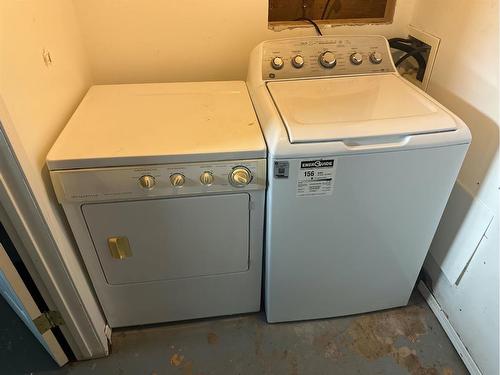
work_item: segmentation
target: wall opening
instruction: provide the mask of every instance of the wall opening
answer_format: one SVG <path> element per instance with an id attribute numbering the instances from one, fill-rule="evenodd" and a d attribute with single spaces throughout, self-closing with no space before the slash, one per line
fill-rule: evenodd
<path id="1" fill-rule="evenodd" d="M 393 19 L 396 0 L 269 0 L 269 7 L 268 20 L 270 25 L 283 24 L 301 24 L 303 19 L 309 19 L 321 24 L 354 24 L 377 23 L 390 23 Z"/>

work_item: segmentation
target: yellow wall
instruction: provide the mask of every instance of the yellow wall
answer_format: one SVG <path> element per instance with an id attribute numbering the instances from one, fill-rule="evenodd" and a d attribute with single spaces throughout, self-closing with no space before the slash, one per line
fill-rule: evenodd
<path id="1" fill-rule="evenodd" d="M 188 80 L 220 80 L 245 79 L 249 54 L 252 48 L 262 40 L 302 35 L 315 35 L 312 27 L 277 32 L 268 29 L 267 18 L 267 0 L 200 0 L 178 1 L 154 0 L 117 0 L 113 1 L 91 0 L 74 0 L 78 13 L 95 80 L 99 83 L 190 81 Z M 394 22 L 388 25 L 371 25 L 328 28 L 324 33 L 353 33 L 382 34 L 388 36 L 405 36 L 415 0 L 398 0 Z"/>

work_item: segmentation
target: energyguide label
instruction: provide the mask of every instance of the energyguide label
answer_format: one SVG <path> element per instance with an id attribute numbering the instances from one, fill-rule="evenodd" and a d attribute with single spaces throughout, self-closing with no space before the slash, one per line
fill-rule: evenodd
<path id="1" fill-rule="evenodd" d="M 296 194 L 298 196 L 319 196 L 332 195 L 334 186 L 336 167 L 336 163 L 334 159 L 315 159 L 313 160 L 301 160 L 299 167 Z"/>

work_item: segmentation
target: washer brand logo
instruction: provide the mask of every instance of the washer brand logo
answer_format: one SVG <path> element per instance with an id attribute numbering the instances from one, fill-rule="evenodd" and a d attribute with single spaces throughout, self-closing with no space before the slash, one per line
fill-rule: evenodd
<path id="1" fill-rule="evenodd" d="M 333 167 L 334 163 L 334 160 L 311 160 L 309 161 L 302 161 L 301 164 L 301 169 L 316 168 L 324 168 Z"/>

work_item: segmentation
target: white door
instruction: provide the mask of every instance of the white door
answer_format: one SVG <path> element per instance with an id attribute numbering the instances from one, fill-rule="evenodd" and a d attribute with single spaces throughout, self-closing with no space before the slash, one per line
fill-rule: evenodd
<path id="1" fill-rule="evenodd" d="M 7 302 L 26 325 L 59 366 L 62 366 L 69 361 L 51 330 L 47 330 L 45 333 L 41 334 L 38 330 L 33 320 L 40 316 L 41 312 L 32 297 L 26 286 L 14 267 L 3 246 L 0 243 L 0 294 L 4 297 Z"/>

